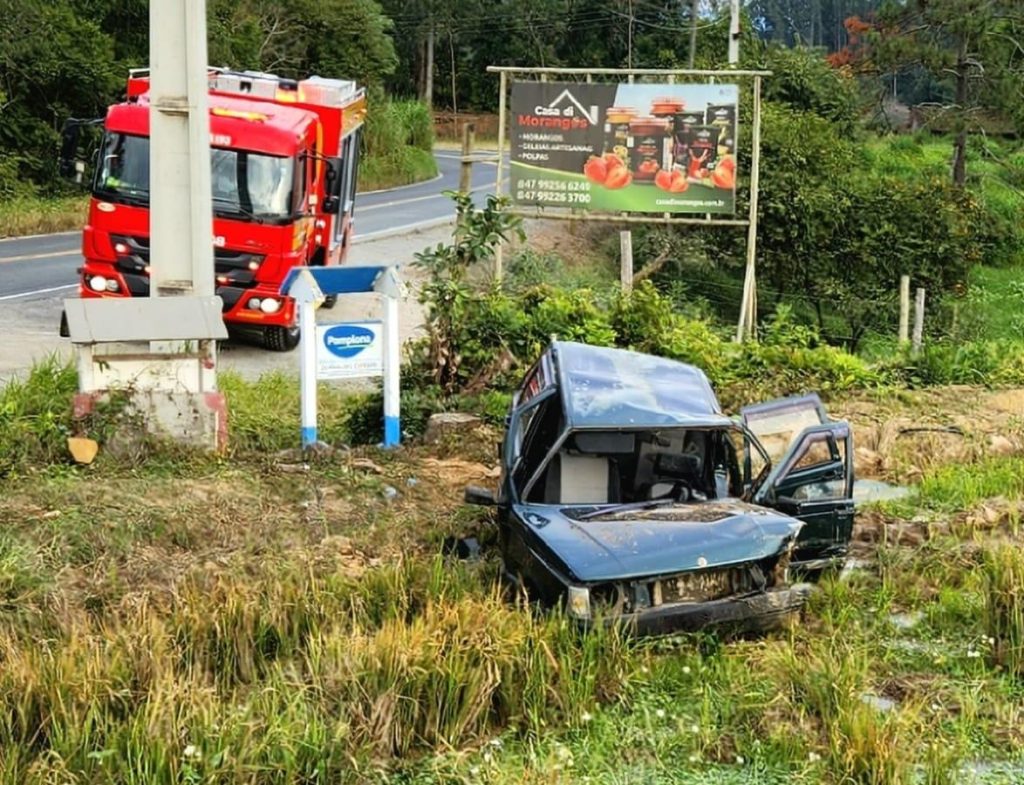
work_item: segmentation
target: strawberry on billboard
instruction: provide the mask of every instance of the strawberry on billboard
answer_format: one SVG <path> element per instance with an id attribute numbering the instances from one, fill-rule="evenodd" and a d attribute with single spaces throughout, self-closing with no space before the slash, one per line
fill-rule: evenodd
<path id="1" fill-rule="evenodd" d="M 733 84 L 629 84 L 514 82 L 511 91 L 511 198 L 517 204 L 617 212 L 734 214 L 735 210 L 736 144 L 738 113 L 738 87 Z"/>

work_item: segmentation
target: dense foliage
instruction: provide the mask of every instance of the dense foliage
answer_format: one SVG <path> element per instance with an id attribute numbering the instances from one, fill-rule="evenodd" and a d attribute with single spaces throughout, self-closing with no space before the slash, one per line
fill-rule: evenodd
<path id="1" fill-rule="evenodd" d="M 0 0 L 0 197 L 25 196 L 38 188 L 57 189 L 56 166 L 60 128 L 68 117 L 99 118 L 123 93 L 128 69 L 148 63 L 148 2 L 142 0 Z M 208 0 L 210 62 L 237 68 L 264 70 L 295 77 L 313 74 L 351 78 L 376 88 L 397 66 L 391 23 L 374 0 L 309 0 L 285 3 L 266 0 Z"/>

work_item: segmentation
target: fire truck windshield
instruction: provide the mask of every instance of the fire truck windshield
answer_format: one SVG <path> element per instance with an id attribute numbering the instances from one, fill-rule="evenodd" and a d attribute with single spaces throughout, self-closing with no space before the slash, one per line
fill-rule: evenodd
<path id="1" fill-rule="evenodd" d="M 288 219 L 292 217 L 293 193 L 295 182 L 294 159 L 234 149 L 211 148 L 211 181 L 214 212 L 228 217 L 247 219 Z M 105 137 L 93 189 L 97 196 L 143 205 L 148 204 L 149 192 L 149 141 L 146 137 L 108 132 Z"/>

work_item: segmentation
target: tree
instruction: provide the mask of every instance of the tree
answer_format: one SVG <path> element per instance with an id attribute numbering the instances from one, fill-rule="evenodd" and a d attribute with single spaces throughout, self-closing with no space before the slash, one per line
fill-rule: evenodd
<path id="1" fill-rule="evenodd" d="M 941 109 L 950 119 L 955 134 L 951 167 L 953 184 L 962 188 L 966 181 L 966 155 L 968 134 L 984 129 L 979 118 L 984 110 L 993 110 L 1014 119 L 1019 125 L 1024 116 L 1024 12 L 1019 0 L 911 0 L 907 4 L 887 6 L 864 32 L 864 43 L 854 58 L 864 70 L 886 73 L 903 68 L 923 68 L 942 89 Z"/>
<path id="2" fill-rule="evenodd" d="M 394 70 L 398 62 L 391 36 L 392 23 L 375 0 L 259 0 L 212 0 L 208 7 L 210 60 L 214 63 L 267 71 L 298 78 L 313 74 L 354 79 L 365 85 L 380 85 Z"/>
<path id="3" fill-rule="evenodd" d="M 0 151 L 9 151 L 17 161 L 20 177 L 42 184 L 55 178 L 59 130 L 68 116 L 99 117 L 124 80 L 118 77 L 112 40 L 94 22 L 78 17 L 69 3 L 40 0 L 0 0 L 0 91 L 6 96 L 0 107 Z"/>

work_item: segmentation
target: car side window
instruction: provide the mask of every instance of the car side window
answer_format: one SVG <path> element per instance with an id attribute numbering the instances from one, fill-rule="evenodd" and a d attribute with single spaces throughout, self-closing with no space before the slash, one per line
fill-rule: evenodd
<path id="1" fill-rule="evenodd" d="M 522 428 L 519 457 L 513 472 L 513 483 L 518 493 L 522 494 L 527 484 L 560 435 L 562 422 L 562 415 L 559 396 L 553 395 L 542 400 L 532 411 L 529 424 Z M 536 482 L 535 488 L 543 488 L 543 482 Z"/>
<path id="2" fill-rule="evenodd" d="M 786 495 L 797 501 L 828 501 L 842 499 L 846 494 L 846 480 L 845 475 L 833 478 L 824 478 L 815 475 L 817 471 L 837 462 L 843 462 L 846 442 L 837 442 L 830 434 L 820 433 L 805 440 L 800 446 L 784 475 L 780 477 L 779 484 L 790 487 Z M 801 475 L 806 475 L 806 482 L 800 482 Z"/>

